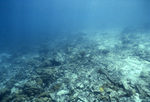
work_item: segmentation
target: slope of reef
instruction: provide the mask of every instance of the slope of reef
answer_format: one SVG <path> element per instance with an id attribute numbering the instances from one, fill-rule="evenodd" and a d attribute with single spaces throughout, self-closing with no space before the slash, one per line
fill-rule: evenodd
<path id="1" fill-rule="evenodd" d="M 3 102 L 109 102 L 148 102 L 150 99 L 150 68 L 150 48 L 149 38 L 150 40 L 149 32 L 124 30 L 122 31 L 89 32 L 75 33 L 66 33 L 61 32 L 62 36 L 54 41 L 47 40 L 40 44 L 35 47 L 36 48 L 34 52 L 32 52 L 28 49 L 24 50 L 22 49 L 16 53 L 11 55 L 7 54 L 1 54 L 0 67 L 0 101 Z"/>

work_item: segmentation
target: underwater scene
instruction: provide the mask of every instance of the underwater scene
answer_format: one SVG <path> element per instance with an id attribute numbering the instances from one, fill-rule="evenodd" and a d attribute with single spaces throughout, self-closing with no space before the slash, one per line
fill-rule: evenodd
<path id="1" fill-rule="evenodd" d="M 150 102 L 150 0 L 0 0 L 0 102 Z"/>

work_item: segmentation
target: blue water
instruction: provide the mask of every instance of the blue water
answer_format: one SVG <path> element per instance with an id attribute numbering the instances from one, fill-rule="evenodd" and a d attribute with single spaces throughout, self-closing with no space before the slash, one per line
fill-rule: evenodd
<path id="1" fill-rule="evenodd" d="M 120 27 L 141 27 L 145 25 L 149 27 L 150 19 L 149 21 L 150 15 L 150 13 L 149 8 L 150 10 L 149 1 L 147 0 L 124 0 L 111 0 L 107 1 L 103 0 L 93 0 L 95 1 L 87 0 L 78 0 L 74 1 L 68 0 L 43 0 L 45 1 L 37 0 L 0 0 L 0 46 L 1 50 L 6 47 L 13 46 L 17 44 L 27 43 L 35 40 L 36 39 L 40 40 L 39 39 L 41 35 L 52 36 L 54 35 L 49 33 L 49 32 L 60 31 L 79 31 L 84 29 L 87 30 L 107 29 L 111 28 Z"/>

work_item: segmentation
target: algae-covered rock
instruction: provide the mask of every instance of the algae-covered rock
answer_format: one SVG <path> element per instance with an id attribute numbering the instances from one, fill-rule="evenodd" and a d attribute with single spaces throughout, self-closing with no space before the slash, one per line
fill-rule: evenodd
<path id="1" fill-rule="evenodd" d="M 45 97 L 41 97 L 43 98 L 36 98 L 31 102 L 56 102 L 51 99 L 52 98 Z"/>
<path id="2" fill-rule="evenodd" d="M 37 72 L 40 78 L 43 82 L 44 85 L 47 86 L 51 83 L 52 83 L 57 80 L 57 76 L 55 75 L 57 75 L 56 71 L 51 68 L 52 67 L 48 67 L 46 68 L 37 70 Z"/>
<path id="3" fill-rule="evenodd" d="M 16 95 L 14 99 L 12 100 L 15 102 L 20 102 L 29 101 L 30 99 L 30 98 L 26 96 L 28 95 Z"/>
<path id="4" fill-rule="evenodd" d="M 38 99 L 42 100 L 39 102 L 53 102 L 52 98 L 51 97 L 49 92 L 44 92 L 38 95 Z"/>
<path id="5" fill-rule="evenodd" d="M 43 80 L 40 78 L 39 77 L 36 81 L 37 85 L 42 86 L 43 84 Z"/>
<path id="6" fill-rule="evenodd" d="M 43 90 L 43 89 L 35 85 L 29 84 L 28 83 L 24 85 L 23 88 L 23 93 L 30 97 L 30 96 L 34 96 L 44 91 Z"/>
<path id="7" fill-rule="evenodd" d="M 39 98 L 42 97 L 49 97 L 50 99 L 50 93 L 46 92 L 42 92 L 44 93 L 40 93 L 38 96 Z"/>
<path id="8" fill-rule="evenodd" d="M 50 92 L 57 92 L 60 88 L 62 85 L 60 84 L 55 84 L 51 87 Z"/>
<path id="9" fill-rule="evenodd" d="M 4 97 L 8 96 L 11 92 L 12 91 L 7 88 L 4 88 L 0 90 L 0 101 L 3 100 Z"/>

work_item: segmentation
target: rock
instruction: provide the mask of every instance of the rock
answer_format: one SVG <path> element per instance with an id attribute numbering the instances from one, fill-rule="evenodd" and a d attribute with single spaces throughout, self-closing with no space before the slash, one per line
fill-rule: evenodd
<path id="1" fill-rule="evenodd" d="M 148 78 L 149 76 L 149 71 L 143 70 L 142 71 L 140 75 L 141 78 Z"/>
<path id="2" fill-rule="evenodd" d="M 58 92 L 57 95 L 59 96 L 69 94 L 69 90 L 62 90 Z"/>
<path id="3" fill-rule="evenodd" d="M 137 92 L 134 96 L 134 101 L 137 102 L 141 102 L 143 101 L 139 98 L 139 94 Z"/>
<path id="4" fill-rule="evenodd" d="M 82 83 L 78 83 L 77 82 L 76 87 L 81 89 L 85 87 L 84 86 Z"/>

